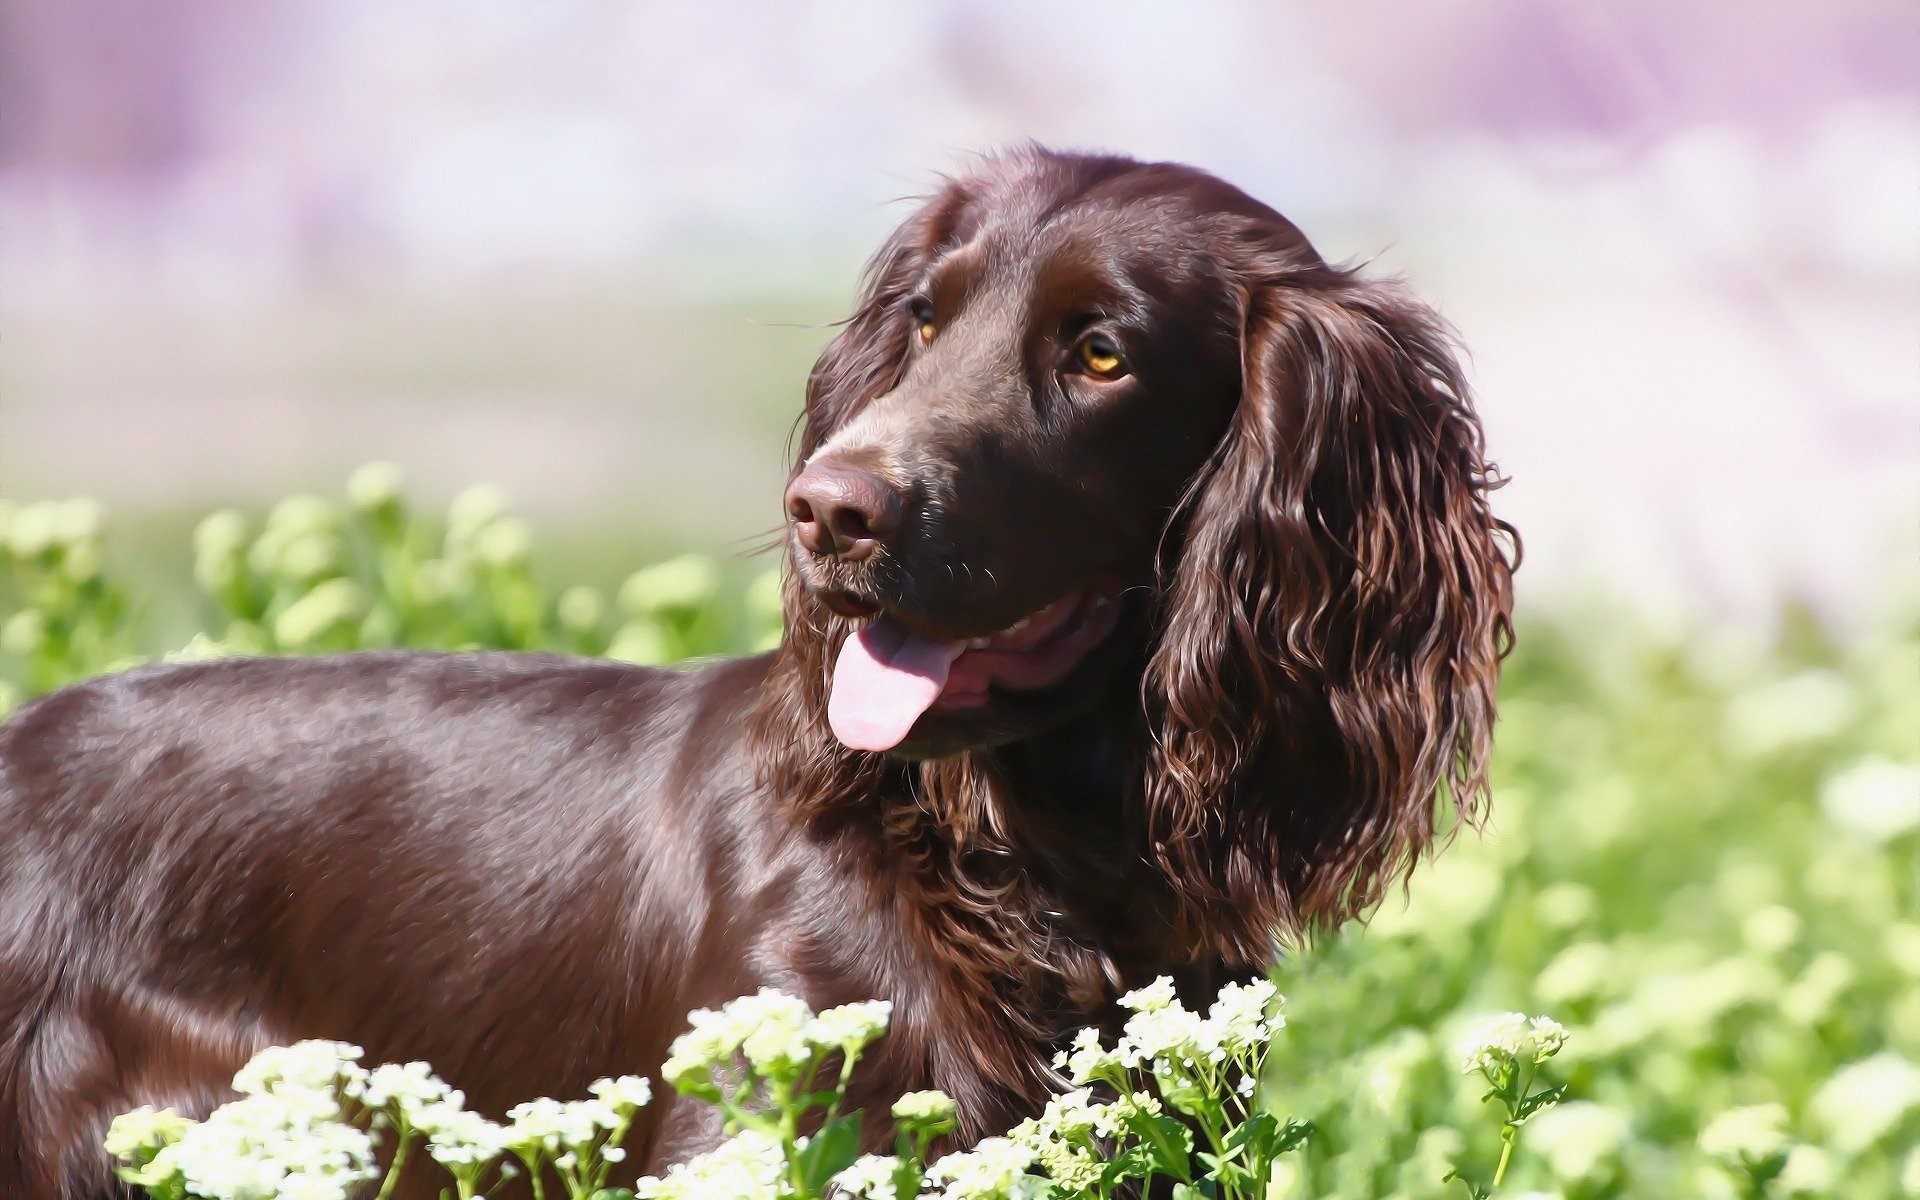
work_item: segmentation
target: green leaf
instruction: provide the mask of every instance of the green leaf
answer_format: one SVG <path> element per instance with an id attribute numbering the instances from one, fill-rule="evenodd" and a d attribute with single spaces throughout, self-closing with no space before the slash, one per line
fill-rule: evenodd
<path id="1" fill-rule="evenodd" d="M 896 1200 L 914 1200 L 919 1195 L 924 1178 L 924 1171 L 920 1165 L 903 1154 L 891 1177 Z"/>
<path id="2" fill-rule="evenodd" d="M 1309 1141 L 1318 1131 L 1316 1125 L 1310 1120 L 1289 1120 L 1276 1137 L 1271 1152 L 1275 1156 L 1292 1151 Z"/>
<path id="3" fill-rule="evenodd" d="M 1141 1137 L 1143 1148 L 1149 1152 L 1154 1170 L 1183 1182 L 1192 1182 L 1193 1132 L 1176 1119 L 1164 1114 L 1135 1113 L 1127 1118 L 1127 1126 Z"/>
<path id="4" fill-rule="evenodd" d="M 1147 1179 L 1153 1172 L 1153 1156 L 1145 1147 L 1136 1145 L 1115 1156 L 1105 1164 L 1100 1177 L 1100 1189 L 1105 1192 L 1124 1182 Z"/>
<path id="5" fill-rule="evenodd" d="M 1521 1100 L 1517 1106 L 1512 1119 L 1513 1124 L 1521 1124 L 1541 1110 L 1559 1102 L 1564 1096 L 1567 1090 L 1567 1085 L 1562 1083 L 1535 1093 Z"/>
<path id="6" fill-rule="evenodd" d="M 800 1180 L 808 1195 L 821 1195 L 832 1177 L 851 1164 L 859 1153 L 861 1116 L 857 1111 L 839 1117 L 829 1122 L 813 1135 L 799 1155 Z"/>

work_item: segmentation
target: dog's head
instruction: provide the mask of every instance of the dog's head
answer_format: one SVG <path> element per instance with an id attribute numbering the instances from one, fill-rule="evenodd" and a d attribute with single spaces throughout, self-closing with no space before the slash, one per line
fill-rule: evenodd
<path id="1" fill-rule="evenodd" d="M 1281 872 L 1290 878 L 1280 918 L 1297 922 L 1346 913 L 1429 840 L 1436 788 L 1471 806 L 1481 794 L 1498 661 L 1508 635 L 1510 552 L 1485 500 L 1492 478 L 1445 332 L 1431 312 L 1392 289 L 1327 266 L 1288 220 L 1217 178 L 1184 166 L 1032 150 L 989 161 L 939 190 L 892 237 L 871 264 L 864 298 L 810 376 L 800 455 L 789 491 L 788 652 L 812 678 L 808 704 L 848 753 L 925 760 L 1027 738 L 1120 691 L 1138 699 L 1143 824 L 1154 854 L 1196 902 L 1227 895 L 1237 872 Z"/>

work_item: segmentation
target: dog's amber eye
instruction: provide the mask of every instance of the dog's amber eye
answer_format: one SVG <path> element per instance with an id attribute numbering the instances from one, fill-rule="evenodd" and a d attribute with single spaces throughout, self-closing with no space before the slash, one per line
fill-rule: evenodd
<path id="1" fill-rule="evenodd" d="M 931 342 L 938 331 L 932 303 L 925 298 L 915 296 L 908 301 L 908 309 L 915 323 L 918 336 L 922 343 Z"/>
<path id="2" fill-rule="evenodd" d="M 1127 367 L 1120 348 L 1112 339 L 1103 334 L 1094 333 L 1081 340 L 1077 351 L 1080 362 L 1088 373 L 1103 379 L 1117 379 L 1127 374 Z"/>

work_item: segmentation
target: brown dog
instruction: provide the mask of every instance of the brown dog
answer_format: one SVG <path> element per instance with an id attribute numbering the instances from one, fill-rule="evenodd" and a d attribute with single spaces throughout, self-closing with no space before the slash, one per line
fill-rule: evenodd
<path id="1" fill-rule="evenodd" d="M 206 1110 L 256 1047 L 310 1036 L 354 1040 L 375 1060 L 428 1059 L 486 1111 L 657 1065 L 688 1010 L 772 984 L 822 1005 L 875 996 L 895 1001 L 895 1026 L 860 1073 L 862 1102 L 934 1086 L 958 1098 L 966 1138 L 997 1130 L 1039 1103 L 1061 1035 L 1107 1018 L 1116 993 L 1166 971 L 1198 989 L 1265 964 L 1281 938 L 1352 916 L 1406 870 L 1433 836 L 1437 795 L 1468 812 L 1482 804 L 1497 670 L 1509 633 L 1511 541 L 1489 510 L 1481 433 L 1438 320 L 1399 292 L 1326 265 L 1286 219 L 1218 179 L 1184 166 L 1029 150 L 987 162 L 941 189 L 880 250 L 860 306 L 814 368 L 789 506 L 791 545 L 784 644 L 774 654 L 678 672 L 536 656 L 391 654 L 163 667 L 99 679 L 37 701 L 0 730 L 0 1177 L 19 1200 L 92 1197 L 111 1190 L 99 1138 L 110 1115 L 142 1103 Z M 634 1166 L 653 1169 L 718 1137 L 706 1109 L 662 1097 L 635 1135 Z"/>

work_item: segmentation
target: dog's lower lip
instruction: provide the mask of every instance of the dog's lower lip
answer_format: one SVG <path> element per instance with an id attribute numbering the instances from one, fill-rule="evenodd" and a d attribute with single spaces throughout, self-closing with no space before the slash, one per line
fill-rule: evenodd
<path id="1" fill-rule="evenodd" d="M 1016 691 L 1036 690 L 1060 681 L 1110 633 L 1118 618 L 1118 604 L 1112 596 L 1103 592 L 1078 591 L 1042 609 L 1003 631 L 986 639 L 974 639 L 953 663 L 947 685 L 934 707 L 948 710 L 974 708 L 987 703 L 990 688 L 1001 687 Z"/>
<path id="2" fill-rule="evenodd" d="M 840 616 L 850 618 L 865 618 L 874 616 L 881 611 L 880 606 L 864 600 L 846 591 L 838 589 L 825 589 L 818 593 L 821 603 L 831 611 Z"/>

